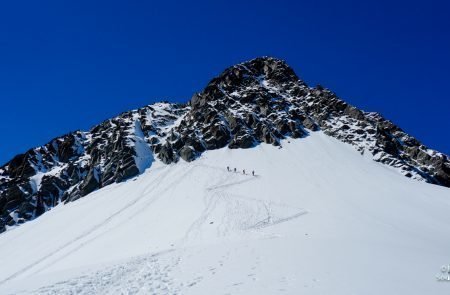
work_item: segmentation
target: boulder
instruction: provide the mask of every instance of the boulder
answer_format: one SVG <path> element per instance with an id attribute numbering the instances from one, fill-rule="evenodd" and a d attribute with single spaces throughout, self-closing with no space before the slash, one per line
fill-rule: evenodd
<path id="1" fill-rule="evenodd" d="M 188 162 L 189 162 L 193 161 L 196 157 L 196 153 L 194 149 L 190 146 L 184 146 L 180 151 L 180 157 L 184 160 Z"/>

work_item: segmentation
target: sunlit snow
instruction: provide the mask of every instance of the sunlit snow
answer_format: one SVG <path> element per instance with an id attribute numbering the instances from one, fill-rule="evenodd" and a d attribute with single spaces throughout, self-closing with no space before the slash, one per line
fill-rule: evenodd
<path id="1" fill-rule="evenodd" d="M 36 219 L 0 235 L 0 294 L 397 294 L 450 294 L 450 282 L 437 282 L 436 277 L 442 265 L 450 263 L 450 189 L 412 180 L 400 175 L 393 169 L 362 156 L 353 147 L 316 131 L 306 138 L 282 140 L 282 148 L 264 144 L 245 150 L 223 149 L 205 152 L 197 161 L 165 165 L 156 160 L 142 175 L 122 183 L 110 185 L 72 203 L 61 204 Z M 237 169 L 237 173 L 227 171 L 227 166 Z M 149 150 L 137 155 L 147 157 Z"/>

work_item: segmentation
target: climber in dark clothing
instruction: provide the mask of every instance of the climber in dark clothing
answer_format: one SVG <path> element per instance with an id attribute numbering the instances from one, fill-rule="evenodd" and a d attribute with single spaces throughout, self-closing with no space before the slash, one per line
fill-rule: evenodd
<path id="1" fill-rule="evenodd" d="M 236 172 L 236 168 L 234 168 L 234 172 Z"/>
<path id="2" fill-rule="evenodd" d="M 252 174 L 254 177 L 255 175 L 255 173 L 253 169 Z"/>
<path id="3" fill-rule="evenodd" d="M 245 176 L 245 169 L 243 169 L 243 173 Z"/>
<path id="4" fill-rule="evenodd" d="M 230 171 L 230 169 L 228 165 L 227 167 L 227 171 Z"/>

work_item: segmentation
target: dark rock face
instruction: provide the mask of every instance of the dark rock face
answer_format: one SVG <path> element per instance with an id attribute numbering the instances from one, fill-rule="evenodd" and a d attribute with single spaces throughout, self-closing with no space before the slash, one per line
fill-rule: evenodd
<path id="1" fill-rule="evenodd" d="M 172 144 L 171 156 L 167 157 L 166 150 L 159 154 L 159 158 L 166 163 L 178 161 L 178 156 L 173 156 L 172 153 L 178 155 L 187 148 L 193 148 L 197 155 L 206 150 L 217 149 L 227 146 L 231 148 L 249 148 L 261 142 L 278 145 L 281 139 L 288 137 L 300 137 L 306 134 L 301 123 L 301 110 L 294 107 L 288 98 L 294 93 L 306 93 L 307 88 L 305 84 L 299 81 L 293 70 L 282 61 L 271 58 L 258 58 L 243 64 L 237 65 L 226 70 L 218 77 L 212 80 L 206 87 L 203 92 L 195 94 L 190 101 L 191 109 L 183 118 L 180 124 L 173 128 L 172 132 L 180 141 L 180 145 L 176 146 Z M 187 138 L 193 138 L 198 144 L 194 146 L 187 142 Z"/>
<path id="2" fill-rule="evenodd" d="M 94 127 L 88 132 L 77 131 L 61 137 L 54 139 L 44 146 L 30 150 L 23 154 L 17 156 L 0 168 L 0 232 L 5 230 L 6 225 L 15 225 L 34 218 L 60 203 L 73 201 L 109 184 L 122 181 L 135 176 L 142 172 L 138 164 L 141 159 L 151 158 L 153 149 L 158 142 L 146 142 L 152 134 L 155 139 L 165 137 L 166 130 L 174 121 L 187 112 L 188 108 L 183 105 L 164 103 L 159 103 L 133 111 L 124 113 L 117 117 L 106 121 Z M 146 146 L 147 151 L 143 148 L 135 148 L 138 144 Z"/>
<path id="3" fill-rule="evenodd" d="M 77 131 L 54 139 L 44 146 L 35 148 L 17 156 L 0 168 L 0 232 L 13 225 L 22 223 L 38 216 L 59 203 L 73 201 L 109 184 L 123 181 L 140 173 L 151 164 L 151 160 L 155 157 L 166 164 L 175 163 L 180 160 L 193 161 L 205 151 L 227 147 L 232 149 L 249 148 L 262 143 L 280 145 L 283 139 L 306 137 L 311 132 L 321 131 L 355 147 L 360 153 L 369 153 L 375 161 L 397 168 L 400 173 L 411 178 L 450 187 L 450 163 L 447 155 L 429 149 L 392 123 L 376 113 L 363 112 L 338 98 L 335 94 L 321 86 L 309 87 L 297 77 L 293 70 L 283 61 L 268 57 L 261 57 L 226 69 L 222 74 L 210 81 L 202 92 L 194 94 L 187 105 L 180 104 L 158 103 L 119 115 L 96 126 L 87 132 Z"/>

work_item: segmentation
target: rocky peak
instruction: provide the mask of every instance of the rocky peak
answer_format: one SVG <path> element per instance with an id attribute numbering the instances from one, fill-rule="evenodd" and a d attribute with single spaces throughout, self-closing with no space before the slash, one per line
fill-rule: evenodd
<path id="1" fill-rule="evenodd" d="M 207 101 L 212 102 L 216 100 L 225 98 L 238 89 L 245 88 L 253 88 L 255 93 L 269 83 L 275 84 L 300 83 L 299 79 L 294 72 L 284 61 L 270 57 L 262 57 L 230 67 L 217 77 L 211 80 L 202 92 L 194 95 L 190 102 L 193 109 L 200 107 Z M 245 100 L 251 99 L 251 97 L 241 97 Z M 241 99 L 234 94 L 234 99 Z"/>
<path id="2" fill-rule="evenodd" d="M 262 143 L 283 147 L 283 139 L 306 137 L 312 132 L 321 131 L 353 146 L 360 152 L 369 154 L 374 160 L 397 169 L 401 174 L 414 179 L 450 187 L 450 165 L 448 156 L 428 148 L 377 113 L 364 112 L 348 104 L 331 91 L 320 86 L 308 87 L 283 60 L 263 56 L 231 67 L 209 82 L 203 91 L 195 94 L 187 104 L 158 103 L 125 113 L 105 121 L 86 132 L 78 131 L 54 139 L 44 146 L 35 148 L 17 156 L 0 168 L 0 232 L 11 226 L 33 219 L 59 203 L 73 201 L 111 183 L 124 181 L 141 173 L 157 159 L 165 163 L 175 163 L 180 160 L 193 161 L 207 150 L 222 148 L 250 148 Z"/>
<path id="3" fill-rule="evenodd" d="M 376 113 L 364 112 L 340 99 L 336 94 L 321 86 L 309 87 L 299 79 L 292 69 L 283 61 L 268 57 L 259 58 L 228 68 L 220 75 L 212 80 L 203 91 L 194 95 L 190 102 L 191 108 L 183 118 L 180 124 L 172 129 L 172 138 L 159 147 L 159 158 L 166 163 L 176 162 L 180 157 L 187 161 L 193 160 L 205 150 L 225 147 L 234 148 L 250 148 L 262 142 L 280 146 L 281 140 L 289 137 L 298 138 L 318 130 L 352 145 L 362 153 L 370 153 L 374 160 L 396 168 L 405 176 L 416 179 L 450 187 L 450 165 L 447 156 L 427 148 L 416 139 L 402 131 L 399 127 Z"/>
<path id="4" fill-rule="evenodd" d="M 211 80 L 203 91 L 194 95 L 190 102 L 191 109 L 182 119 L 179 125 L 172 130 L 172 136 L 156 149 L 159 153 L 159 158 L 166 163 L 176 162 L 180 157 L 188 161 L 192 160 L 205 150 L 221 148 L 225 146 L 232 148 L 249 148 L 261 142 L 279 145 L 279 140 L 286 136 L 299 137 L 306 133 L 299 121 L 301 111 L 293 109 L 290 100 L 291 96 L 305 94 L 301 90 L 307 87 L 298 78 L 290 67 L 284 62 L 277 59 L 264 57 L 256 59 L 228 68 L 219 76 Z"/>

